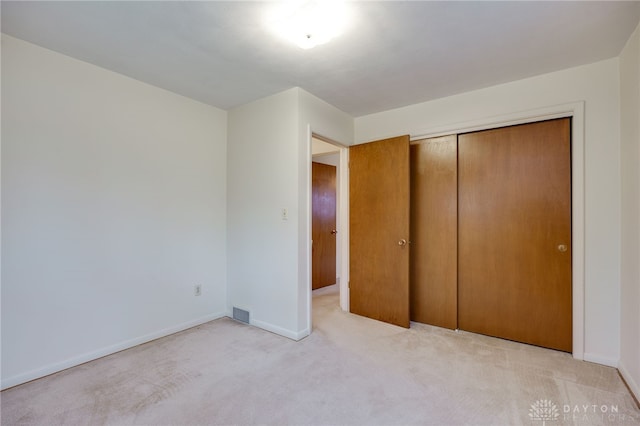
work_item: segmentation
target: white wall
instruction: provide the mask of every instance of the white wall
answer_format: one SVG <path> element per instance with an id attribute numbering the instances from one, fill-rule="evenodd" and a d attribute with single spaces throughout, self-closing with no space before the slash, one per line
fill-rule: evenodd
<path id="1" fill-rule="evenodd" d="M 352 141 L 353 122 L 351 118 L 299 88 L 294 88 L 229 111 L 228 134 L 228 255 L 229 309 L 236 307 L 250 311 L 251 324 L 294 339 L 300 339 L 309 334 L 310 254 L 310 197 L 311 131 L 347 143 Z M 282 209 L 288 209 L 288 220 L 282 220 Z"/>
<path id="2" fill-rule="evenodd" d="M 619 368 L 623 376 L 635 394 L 640 400 L 640 174 L 639 170 L 640 166 L 640 24 L 625 46 L 620 58 L 621 108 L 621 179 L 622 201 L 621 280 L 621 350 Z"/>
<path id="3" fill-rule="evenodd" d="M 286 91 L 234 109 L 229 112 L 228 132 L 228 256 L 229 308 L 236 307 L 249 311 L 252 324 L 295 339 L 303 337 L 298 326 L 297 294 L 298 290 L 298 224 L 299 220 L 298 191 L 298 117 L 297 88 Z M 282 209 L 288 209 L 288 220 L 282 220 Z"/>
<path id="4" fill-rule="evenodd" d="M 330 143 L 325 142 L 321 140 L 316 137 L 312 137 L 312 154 L 315 159 L 316 156 L 327 155 L 339 152 L 339 147 Z"/>
<path id="5" fill-rule="evenodd" d="M 314 154 L 312 158 L 313 162 L 327 165 L 331 165 L 337 167 L 340 162 L 340 152 L 331 152 L 333 153 Z"/>
<path id="6" fill-rule="evenodd" d="M 466 123 L 531 110 L 580 101 L 585 101 L 585 247 L 585 330 L 584 359 L 611 365 L 618 365 L 620 343 L 620 186 L 619 79 L 618 58 L 535 77 L 359 118 L 355 119 L 355 140 L 359 143 L 403 134 L 420 135 L 439 127 L 455 128 L 457 123 Z"/>
<path id="7" fill-rule="evenodd" d="M 2 387 L 11 386 L 226 314 L 226 112 L 16 39 L 2 35 Z M 202 284 L 202 296 L 195 298 L 192 286 Z"/>

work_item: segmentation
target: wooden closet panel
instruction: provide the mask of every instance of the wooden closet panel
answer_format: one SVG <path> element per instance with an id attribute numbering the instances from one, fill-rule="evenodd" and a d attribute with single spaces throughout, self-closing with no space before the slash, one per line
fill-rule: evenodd
<path id="1" fill-rule="evenodd" d="M 422 140 L 411 146 L 411 211 L 410 215 L 411 243 L 410 270 L 411 320 L 452 329 L 457 328 L 457 135 Z"/>
<path id="2" fill-rule="evenodd" d="M 571 232 L 570 118 L 548 121 L 458 135 L 458 207 L 459 211 L 458 246 L 458 324 L 461 329 L 570 352 L 572 348 Z"/>

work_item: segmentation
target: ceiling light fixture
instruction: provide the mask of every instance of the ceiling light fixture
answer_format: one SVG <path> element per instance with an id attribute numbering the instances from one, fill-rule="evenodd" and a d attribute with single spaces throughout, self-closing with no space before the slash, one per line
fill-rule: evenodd
<path id="1" fill-rule="evenodd" d="M 343 0 L 290 0 L 279 4 L 273 11 L 269 21 L 269 25 L 273 31 L 281 37 L 295 44 L 304 49 L 308 49 L 326 43 L 343 32 L 346 22 L 346 10 Z"/>

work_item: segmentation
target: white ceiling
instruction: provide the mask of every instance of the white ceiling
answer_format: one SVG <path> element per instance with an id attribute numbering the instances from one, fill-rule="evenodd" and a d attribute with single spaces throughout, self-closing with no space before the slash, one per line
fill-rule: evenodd
<path id="1" fill-rule="evenodd" d="M 344 35 L 327 44 L 306 51 L 272 36 L 263 23 L 265 14 L 275 5 L 271 2 L 222 1 L 204 2 L 111 2 L 1 1 L 2 32 L 224 109 L 228 109 L 295 86 L 301 87 L 355 117 L 618 56 L 640 19 L 640 1 L 568 2 L 486 2 L 360 1 L 347 3 L 353 20 Z"/>

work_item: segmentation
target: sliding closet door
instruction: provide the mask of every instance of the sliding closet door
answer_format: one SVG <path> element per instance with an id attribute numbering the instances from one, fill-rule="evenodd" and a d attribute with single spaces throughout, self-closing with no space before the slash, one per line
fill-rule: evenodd
<path id="1" fill-rule="evenodd" d="M 555 120 L 459 135 L 458 144 L 458 322 L 461 329 L 566 351 L 572 351 L 571 294 L 571 208 L 570 119 Z"/>
<path id="2" fill-rule="evenodd" d="M 452 329 L 457 328 L 457 136 L 455 135 L 441 137 L 427 139 L 413 143 L 411 147 L 411 246 L 410 268 L 411 320 Z"/>

